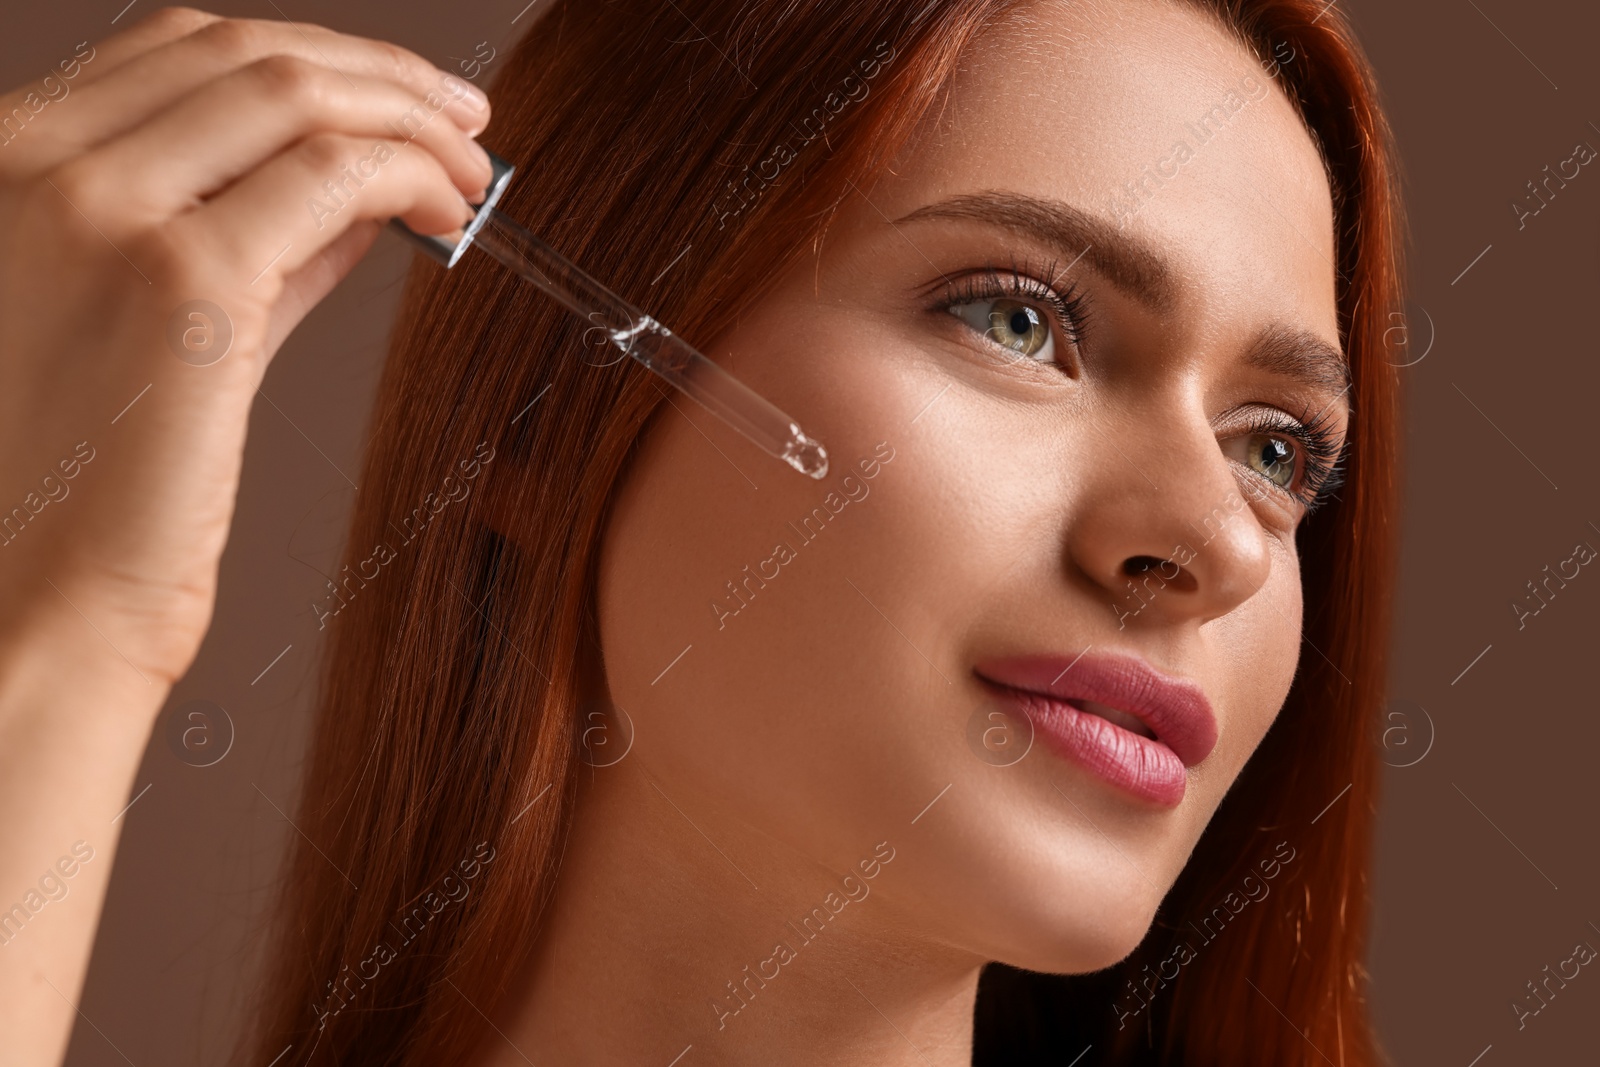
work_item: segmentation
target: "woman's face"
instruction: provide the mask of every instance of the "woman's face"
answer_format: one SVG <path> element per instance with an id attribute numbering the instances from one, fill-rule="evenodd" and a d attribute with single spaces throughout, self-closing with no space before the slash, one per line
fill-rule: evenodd
<path id="1" fill-rule="evenodd" d="M 775 463 L 692 403 L 679 399 L 652 423 L 605 534 L 598 605 L 607 685 L 636 728 L 629 760 L 725 855 L 706 850 L 705 878 L 739 886 L 739 872 L 818 899 L 885 841 L 895 857 L 873 879 L 879 918 L 943 946 L 1039 970 L 1077 973 L 1110 965 L 1135 947 L 1217 806 L 1285 701 L 1300 652 L 1301 593 L 1294 532 L 1348 421 L 1335 304 L 1331 197 L 1316 146 L 1266 69 L 1206 16 L 1183 5 L 1145 2 L 1033 5 L 971 47 L 939 122 L 927 124 L 881 185 L 854 192 L 821 247 L 706 353 L 789 413 L 829 448 L 833 468 L 819 483 Z M 1278 62 L 1305 62 L 1282 45 Z"/>

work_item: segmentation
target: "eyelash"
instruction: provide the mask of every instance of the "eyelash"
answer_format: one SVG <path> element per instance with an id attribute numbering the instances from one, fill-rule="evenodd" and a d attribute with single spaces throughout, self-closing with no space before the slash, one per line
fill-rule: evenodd
<path id="1" fill-rule="evenodd" d="M 1007 270 L 991 264 L 953 280 L 946 278 L 936 311 L 948 312 L 957 305 L 1007 297 L 1033 299 L 1047 307 L 1060 330 L 1075 350 L 1081 345 L 1089 315 L 1087 294 L 1080 293 L 1075 282 L 1063 293 L 1039 279 L 1025 259 L 1019 264 L 1015 259 Z M 1308 412 L 1297 419 L 1284 413 L 1257 412 L 1243 428 L 1241 433 L 1286 437 L 1298 447 L 1305 461 L 1298 488 L 1285 491 L 1304 507 L 1306 516 L 1326 503 L 1342 484 L 1344 448 L 1327 411 L 1313 416 Z M 1051 260 L 1040 273 L 1048 277 L 1056 277 L 1058 260 Z"/>
<path id="2" fill-rule="evenodd" d="M 1309 412 L 1297 419 L 1282 412 L 1274 413 L 1257 411 L 1241 430 L 1241 435 L 1256 434 L 1289 438 L 1301 452 L 1305 464 L 1297 488 L 1285 490 L 1274 485 L 1279 492 L 1286 492 L 1300 503 L 1308 515 L 1327 502 L 1342 484 L 1344 475 L 1343 461 L 1345 448 L 1333 426 L 1333 416 L 1326 411 L 1312 416 Z"/>
<path id="3" fill-rule="evenodd" d="M 1037 273 L 1051 278 L 1057 275 L 1057 260 L 1051 260 L 1042 271 L 1036 273 L 1024 259 L 1020 264 L 1014 260 L 1009 268 L 1003 269 L 991 264 L 953 280 L 946 278 L 937 310 L 946 312 L 958 305 L 1000 298 L 1027 298 L 1039 302 L 1047 308 L 1063 336 L 1075 348 L 1081 344 L 1087 318 L 1087 296 L 1078 292 L 1076 284 L 1069 286 L 1065 293 L 1058 292 L 1053 286 L 1040 280 Z"/>

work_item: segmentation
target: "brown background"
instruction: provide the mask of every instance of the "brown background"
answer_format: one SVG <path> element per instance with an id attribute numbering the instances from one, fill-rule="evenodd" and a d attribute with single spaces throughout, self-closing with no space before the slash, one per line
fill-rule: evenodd
<path id="1" fill-rule="evenodd" d="M 1337 0 L 1352 12 L 1378 68 L 1405 158 L 1412 225 L 1414 302 L 1393 340 L 1409 386 L 1407 484 L 1392 727 L 1383 740 L 1389 771 L 1378 848 L 1373 970 L 1377 1022 L 1398 1063 L 1496 1066 L 1595 1061 L 1600 971 L 1587 968 L 1519 1032 L 1510 1004 L 1543 969 L 1568 957 L 1579 940 L 1600 948 L 1600 858 L 1596 857 L 1594 765 L 1600 738 L 1593 685 L 1600 623 L 1600 567 L 1587 567 L 1520 631 L 1510 603 L 1584 541 L 1600 549 L 1594 409 L 1600 373 L 1592 340 L 1600 166 L 1587 166 L 1520 232 L 1509 202 L 1582 141 L 1600 148 L 1599 10 L 1587 5 L 1477 0 Z M 141 769 L 68 1063 L 75 1066 L 226 1063 L 256 948 L 250 936 L 287 837 L 319 635 L 310 607 L 332 562 L 358 476 L 365 417 L 410 249 L 388 237 L 288 341 L 269 372 L 252 416 L 244 482 L 212 632 L 168 708 L 203 699 L 225 709 L 237 736 L 219 763 L 187 766 L 158 730 Z M 405 44 L 448 70 L 485 40 L 503 53 L 538 11 L 512 25 L 527 0 L 480 0 L 462 5 L 280 2 L 208 4 L 224 15 L 296 18 Z M 123 0 L 88 6 L 14 5 L 0 35 L 0 85 L 17 86 L 71 53 L 78 41 L 108 36 Z"/>

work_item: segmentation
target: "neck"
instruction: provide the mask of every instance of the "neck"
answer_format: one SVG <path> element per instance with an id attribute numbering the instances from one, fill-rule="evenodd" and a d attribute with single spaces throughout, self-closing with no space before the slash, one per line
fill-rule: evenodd
<path id="1" fill-rule="evenodd" d="M 559 879 L 515 1009 L 499 1025 L 505 1040 L 497 1040 L 482 1067 L 520 1067 L 523 1063 L 656 1064 L 692 1067 L 722 1063 L 944 1067 L 970 1063 L 974 1000 L 981 957 L 913 938 L 895 899 L 894 849 L 863 840 L 835 872 L 737 821 L 720 817 L 691 797 L 665 793 L 636 756 L 601 771 L 585 768 L 574 824 Z"/>

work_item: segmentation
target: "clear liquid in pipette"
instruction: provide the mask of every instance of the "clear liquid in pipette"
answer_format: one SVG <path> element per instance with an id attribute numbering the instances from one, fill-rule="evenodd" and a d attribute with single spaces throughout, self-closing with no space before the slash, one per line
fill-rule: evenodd
<path id="1" fill-rule="evenodd" d="M 503 213 L 492 208 L 473 243 L 585 320 L 599 325 L 619 349 L 692 397 L 762 449 L 802 473 L 818 480 L 829 470 L 826 449 L 784 413 L 656 321 L 593 279 Z"/>

